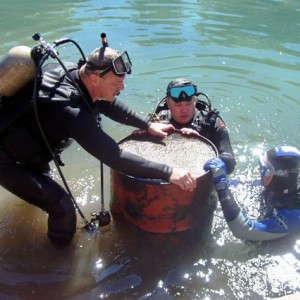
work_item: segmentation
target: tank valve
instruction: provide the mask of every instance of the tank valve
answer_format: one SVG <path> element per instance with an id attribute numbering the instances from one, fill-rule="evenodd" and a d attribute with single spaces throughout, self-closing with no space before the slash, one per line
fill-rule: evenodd
<path id="1" fill-rule="evenodd" d="M 58 57 L 58 53 L 54 48 L 53 46 L 52 46 L 44 40 L 44 38 L 38 33 L 36 33 L 31 37 L 40 44 L 45 50 L 45 51 L 49 53 L 52 58 L 56 58 Z"/>

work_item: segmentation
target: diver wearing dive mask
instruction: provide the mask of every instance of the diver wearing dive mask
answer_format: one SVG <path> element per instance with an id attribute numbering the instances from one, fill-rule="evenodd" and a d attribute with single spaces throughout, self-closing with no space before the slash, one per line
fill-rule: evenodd
<path id="1" fill-rule="evenodd" d="M 259 160 L 259 166 L 262 184 L 265 188 L 263 195 L 267 209 L 263 218 L 255 220 L 250 218 L 244 213 L 241 210 L 234 198 L 228 187 L 228 182 L 226 176 L 226 170 L 224 162 L 219 158 L 215 158 L 206 162 L 204 166 L 204 170 L 211 170 L 213 179 L 219 198 L 226 221 L 234 236 L 245 240 L 256 241 L 272 240 L 283 237 L 300 230 L 300 187 L 299 183 L 300 161 L 300 152 L 296 147 L 288 146 L 278 146 L 267 151 Z"/>
<path id="2" fill-rule="evenodd" d="M 162 137 L 166 136 L 168 131 L 174 129 L 172 125 L 161 124 L 152 122 L 147 118 L 138 114 L 116 98 L 124 88 L 125 75 L 131 73 L 131 62 L 127 52 L 120 53 L 110 47 L 104 46 L 95 50 L 87 57 L 87 61 L 81 65 L 72 63 L 66 64 L 68 72 L 58 63 L 49 63 L 42 68 L 38 82 L 36 100 L 39 124 L 33 109 L 13 120 L 10 126 L 1 132 L 0 147 L 0 184 L 9 191 L 27 202 L 40 208 L 48 213 L 48 236 L 52 241 L 61 242 L 68 242 L 72 240 L 76 230 L 76 210 L 71 196 L 50 175 L 49 163 L 53 158 L 48 150 L 40 128 L 41 127 L 54 154 L 58 154 L 68 145 L 70 140 L 75 140 L 83 149 L 108 166 L 123 173 L 140 178 L 153 178 L 166 180 L 177 185 L 184 190 L 193 190 L 196 185 L 196 180 L 189 171 L 149 161 L 125 151 L 121 151 L 117 142 L 104 131 L 100 123 L 100 113 L 122 124 L 146 130 L 150 133 Z M 22 89 L 19 93 L 20 103 L 25 94 Z M 28 95 L 30 103 L 32 95 Z M 59 148 L 58 153 L 54 150 Z"/>

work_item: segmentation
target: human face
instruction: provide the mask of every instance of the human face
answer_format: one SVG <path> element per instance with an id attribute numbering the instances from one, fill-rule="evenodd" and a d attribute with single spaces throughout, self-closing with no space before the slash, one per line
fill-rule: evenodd
<path id="1" fill-rule="evenodd" d="M 125 77 L 126 76 L 122 77 L 116 75 L 111 71 L 106 74 L 102 77 L 97 76 L 95 88 L 94 87 L 95 94 L 94 98 L 108 101 L 112 102 L 120 93 L 120 91 L 124 89 L 124 81 Z"/>
<path id="2" fill-rule="evenodd" d="M 191 101 L 183 101 L 176 103 L 176 102 L 172 100 L 173 99 L 169 97 L 165 100 L 171 113 L 172 117 L 177 123 L 184 124 L 189 122 L 194 117 L 195 111 L 195 101 L 194 97 Z"/>
<path id="3" fill-rule="evenodd" d="M 270 162 L 269 161 L 266 155 L 265 155 L 259 158 L 259 170 L 261 178 L 261 182 L 263 186 L 266 186 L 270 184 L 272 180 L 273 176 L 265 176 L 268 175 L 268 170 L 274 170 L 274 168 Z"/>

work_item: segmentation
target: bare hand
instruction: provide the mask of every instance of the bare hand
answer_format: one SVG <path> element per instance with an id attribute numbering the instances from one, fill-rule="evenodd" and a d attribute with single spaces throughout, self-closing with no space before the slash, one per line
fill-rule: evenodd
<path id="1" fill-rule="evenodd" d="M 137 129 L 133 131 L 132 130 L 132 134 L 142 135 L 143 134 L 147 133 L 147 130 L 141 129 Z"/>
<path id="2" fill-rule="evenodd" d="M 182 190 L 189 191 L 193 191 L 194 188 L 195 190 L 196 184 L 196 179 L 190 172 L 183 169 L 177 168 L 173 168 L 173 171 L 169 179 L 169 182 L 178 185 Z"/>
<path id="3" fill-rule="evenodd" d="M 156 136 L 162 137 L 166 137 L 168 135 L 168 131 L 175 130 L 174 126 L 170 124 L 158 123 L 151 123 L 151 124 L 148 129 L 148 132 L 153 135 Z"/>
<path id="4" fill-rule="evenodd" d="M 201 135 L 195 130 L 191 128 L 183 128 L 180 130 L 183 135 L 188 135 L 188 136 L 192 135 L 199 136 Z"/>

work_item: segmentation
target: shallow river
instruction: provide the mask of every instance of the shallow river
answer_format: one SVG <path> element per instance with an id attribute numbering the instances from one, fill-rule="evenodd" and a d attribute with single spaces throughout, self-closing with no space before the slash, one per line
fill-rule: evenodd
<path id="1" fill-rule="evenodd" d="M 86 54 L 100 45 L 99 34 L 106 32 L 111 47 L 129 52 L 133 63 L 133 73 L 125 79 L 126 87 L 118 98 L 146 116 L 164 96 L 168 81 L 178 77 L 185 77 L 195 82 L 199 90 L 210 95 L 214 107 L 218 109 L 228 126 L 238 164 L 232 176 L 239 184 L 231 187 L 239 203 L 248 214 L 254 217 L 260 215 L 258 201 L 260 188 L 250 183 L 258 177 L 256 171 L 257 155 L 263 150 L 279 144 L 288 144 L 300 148 L 299 133 L 300 5 L 298 0 L 238 1 L 204 0 L 168 1 L 120 0 L 60 1 L 13 0 L 1 4 L 0 21 L 0 56 L 16 45 L 36 46 L 31 36 L 38 31 L 50 43 L 59 38 L 68 37 L 78 42 Z M 83 223 L 78 215 L 78 231 L 71 245 L 65 248 L 55 247 L 46 238 L 47 215 L 2 189 L 0 189 L 0 299 L 231 299 L 270 299 L 300 291 L 300 235 L 262 244 L 250 244 L 236 239 L 231 235 L 218 206 L 214 214 L 211 228 L 185 234 L 149 234 L 123 223 L 113 222 L 96 234 L 91 234 L 82 229 Z M 72 191 L 85 216 L 90 219 L 90 212 L 99 212 L 101 199 L 100 170 L 98 162 L 75 144 L 61 156 L 66 165 L 63 170 Z M 103 118 L 103 128 L 118 140 L 129 134 L 132 129 Z M 59 49 L 60 56 L 66 61 L 78 61 L 80 55 L 72 45 Z M 110 194 L 110 171 L 104 166 L 104 190 L 105 208 L 109 210 Z M 53 166 L 55 176 L 60 180 L 57 172 Z"/>

